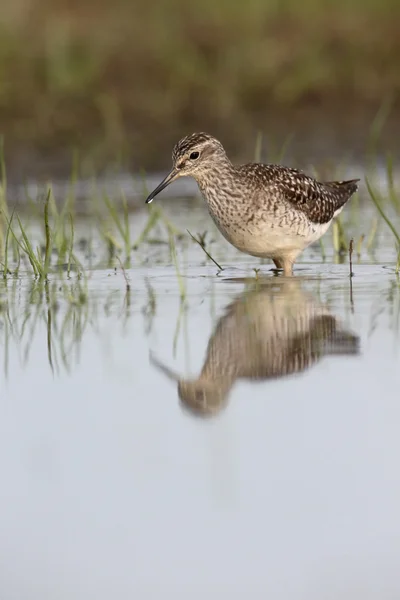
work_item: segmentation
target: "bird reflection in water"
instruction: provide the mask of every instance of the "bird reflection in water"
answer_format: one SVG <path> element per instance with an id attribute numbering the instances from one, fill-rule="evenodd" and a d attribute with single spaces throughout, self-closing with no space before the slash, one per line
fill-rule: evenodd
<path id="1" fill-rule="evenodd" d="M 301 279 L 289 281 L 273 279 L 241 294 L 226 308 L 225 313 L 219 320 L 209 341 L 203 367 L 199 376 L 194 379 L 184 379 L 152 356 L 152 363 L 178 384 L 178 394 L 184 406 L 200 416 L 213 416 L 226 406 L 229 393 L 237 379 L 264 380 L 302 373 L 327 355 L 355 355 L 359 353 L 359 337 L 346 330 L 331 313 L 327 307 L 310 293 L 303 290 Z"/>

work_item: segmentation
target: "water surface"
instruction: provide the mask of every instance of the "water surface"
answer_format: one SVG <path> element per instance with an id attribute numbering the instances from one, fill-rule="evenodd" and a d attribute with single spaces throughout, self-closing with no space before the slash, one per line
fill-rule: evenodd
<path id="1" fill-rule="evenodd" d="M 400 454 L 400 287 L 394 271 L 394 245 L 383 226 L 378 230 L 375 252 L 363 249 L 350 283 L 348 263 L 335 260 L 330 237 L 325 238 L 326 261 L 322 262 L 319 245 L 307 251 L 298 265 L 295 281 L 273 276 L 269 266 L 239 253 L 220 240 L 210 247 L 225 269 L 220 274 L 194 243 L 178 246 L 178 273 L 166 243 L 147 243 L 134 256 L 126 274 L 131 285 L 129 294 L 121 270 L 105 266 L 105 253 L 95 238 L 87 283 L 53 274 L 47 286 L 41 286 L 25 271 L 1 287 L 0 471 L 2 478 L 0 498 L 0 594 L 5 600 L 141 598 L 234 598 L 331 599 L 392 599 L 400 597 L 398 566 L 400 559 L 400 477 L 397 458 Z M 210 239 L 219 240 L 200 204 L 165 206 L 177 227 L 195 232 L 209 231 Z M 351 236 L 366 233 L 375 214 L 368 207 L 357 221 L 349 210 L 345 217 Z M 132 215 L 133 236 L 142 229 L 146 213 Z M 91 228 L 83 221 L 76 239 Z"/>

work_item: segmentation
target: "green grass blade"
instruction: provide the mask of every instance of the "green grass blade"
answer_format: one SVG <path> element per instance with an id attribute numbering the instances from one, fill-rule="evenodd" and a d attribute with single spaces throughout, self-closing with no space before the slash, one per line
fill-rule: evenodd
<path id="1" fill-rule="evenodd" d="M 31 265 L 34 272 L 35 276 L 43 277 L 43 268 L 41 262 L 37 258 L 27 235 L 25 231 L 18 215 L 17 214 L 17 219 L 25 246 L 21 246 L 27 255 L 29 261 Z"/>
<path id="2" fill-rule="evenodd" d="M 373 189 L 367 177 L 365 179 L 367 188 L 370 196 L 376 207 L 379 213 L 392 232 L 398 244 L 400 245 L 400 235 L 389 218 L 384 211 L 378 197 L 378 195 Z"/>

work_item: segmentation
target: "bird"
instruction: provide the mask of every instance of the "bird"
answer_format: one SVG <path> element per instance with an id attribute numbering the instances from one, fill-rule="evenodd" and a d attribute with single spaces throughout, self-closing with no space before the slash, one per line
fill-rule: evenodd
<path id="1" fill-rule="evenodd" d="M 321 302 L 305 289 L 303 279 L 299 278 L 264 279 L 246 289 L 227 306 L 210 337 L 203 366 L 198 377 L 187 379 L 174 372 L 152 354 L 150 362 L 178 385 L 178 394 L 183 407 L 196 416 L 212 417 L 226 407 L 231 389 L 237 380 L 263 381 L 302 373 L 325 357 L 331 355 L 359 355 L 359 337 L 345 329 L 326 305 Z"/>
<path id="2" fill-rule="evenodd" d="M 357 191 L 359 179 L 320 182 L 297 169 L 274 164 L 252 163 L 236 166 L 229 159 L 221 142 L 207 132 L 189 134 L 175 144 L 172 155 L 173 168 L 159 185 L 146 198 L 147 205 L 165 188 L 180 177 L 189 176 L 195 179 L 208 208 L 209 213 L 222 235 L 241 252 L 258 257 L 272 259 L 276 268 L 286 276 L 293 276 L 293 266 L 300 253 L 307 247 L 318 240 L 328 229 L 334 218 L 338 216 L 349 199 Z"/>

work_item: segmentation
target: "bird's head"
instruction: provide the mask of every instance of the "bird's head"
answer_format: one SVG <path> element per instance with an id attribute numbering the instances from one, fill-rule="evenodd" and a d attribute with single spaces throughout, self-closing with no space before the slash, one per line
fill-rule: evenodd
<path id="1" fill-rule="evenodd" d="M 175 146 L 173 150 L 172 157 L 173 166 L 170 172 L 146 199 L 146 203 L 151 203 L 154 197 L 158 194 L 171 183 L 177 179 L 184 176 L 191 176 L 198 180 L 221 160 L 226 161 L 227 159 L 225 151 L 222 145 L 217 139 L 206 133 L 194 133 L 181 139 Z"/>

